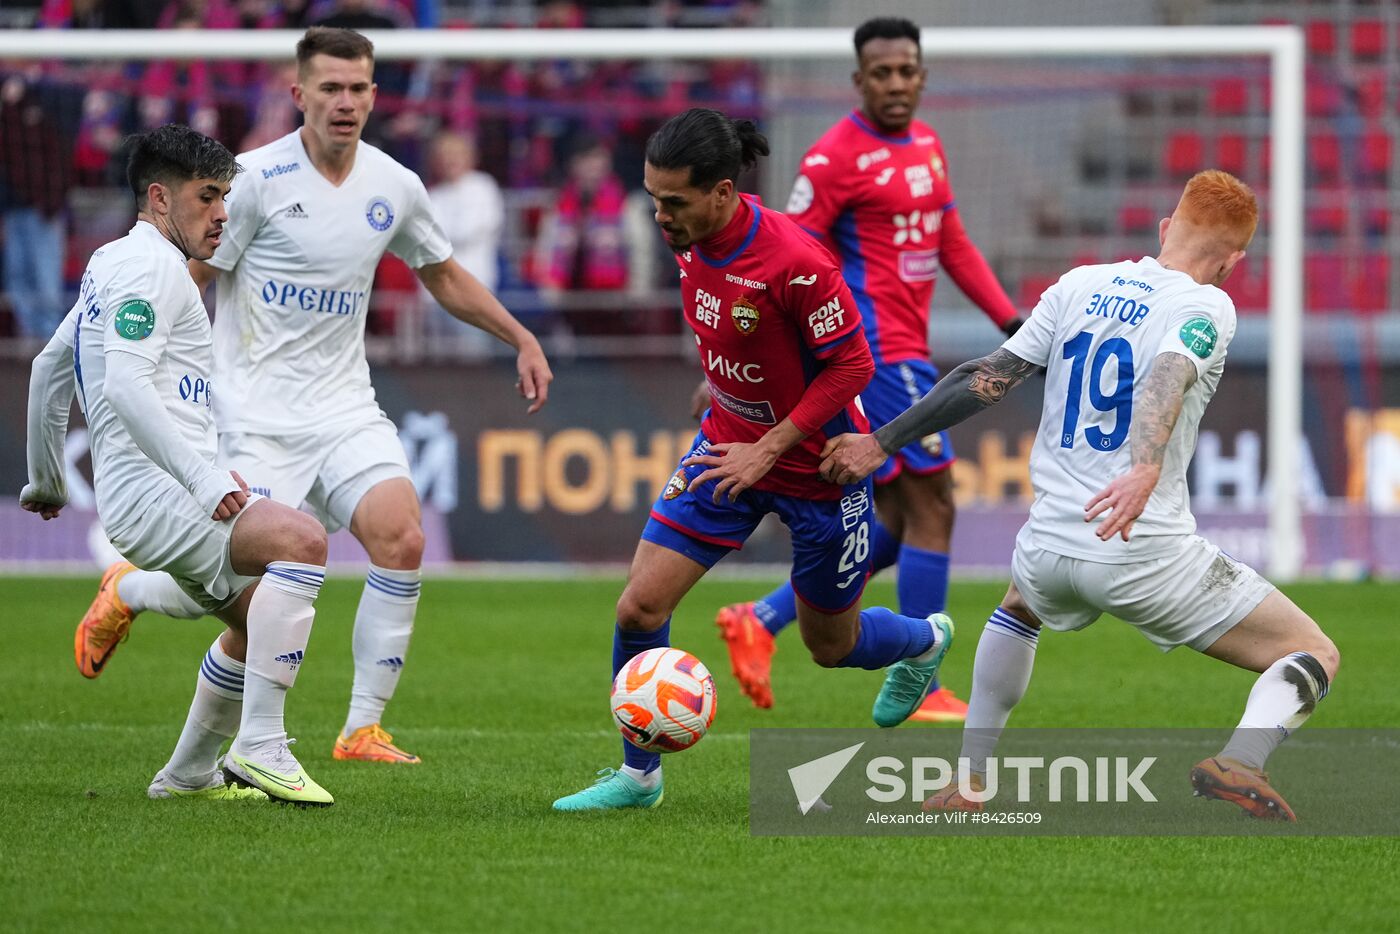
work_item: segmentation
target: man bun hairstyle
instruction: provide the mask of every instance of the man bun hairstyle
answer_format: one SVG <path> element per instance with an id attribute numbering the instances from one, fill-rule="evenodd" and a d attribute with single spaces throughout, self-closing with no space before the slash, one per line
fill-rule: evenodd
<path id="1" fill-rule="evenodd" d="M 753 121 L 746 119 L 732 120 L 720 111 L 704 108 L 693 108 L 671 118 L 648 139 L 645 154 L 646 162 L 659 169 L 690 169 L 690 185 L 707 192 L 724 179 L 734 180 L 745 170 L 755 165 L 759 157 L 770 154 L 769 143 Z"/>
<path id="2" fill-rule="evenodd" d="M 145 208 L 150 184 L 157 182 L 172 187 L 194 179 L 209 178 L 228 183 L 242 170 L 234 156 L 223 144 L 184 125 L 168 124 L 146 133 L 129 136 L 124 143 L 128 149 L 127 179 L 140 210 Z"/>
<path id="3" fill-rule="evenodd" d="M 910 20 L 899 17 L 875 17 L 864 22 L 855 30 L 854 41 L 855 50 L 859 59 L 865 44 L 874 39 L 910 39 L 921 51 L 920 28 Z"/>
<path id="4" fill-rule="evenodd" d="M 363 35 L 351 29 L 321 26 L 309 27 L 296 45 L 296 57 L 299 75 L 304 74 L 312 57 L 318 54 L 351 61 L 363 58 L 373 63 L 374 49 L 372 42 Z"/>

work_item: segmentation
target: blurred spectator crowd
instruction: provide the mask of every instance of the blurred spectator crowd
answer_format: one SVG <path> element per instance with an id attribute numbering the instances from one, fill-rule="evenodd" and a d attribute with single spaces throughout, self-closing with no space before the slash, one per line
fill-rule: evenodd
<path id="1" fill-rule="evenodd" d="M 422 175 L 460 259 L 534 326 L 558 339 L 678 332 L 669 287 L 675 272 L 649 222 L 650 204 L 640 186 L 644 140 L 666 117 L 691 105 L 715 106 L 737 116 L 759 117 L 761 72 L 752 62 L 565 61 L 377 62 L 378 101 L 364 137 Z M 91 249 L 125 232 L 133 214 L 124 186 L 124 136 L 173 121 L 187 124 L 243 152 L 293 131 L 301 122 L 290 93 L 296 67 L 288 62 L 161 61 L 29 62 L 0 60 L 0 336 L 48 337 L 70 302 Z M 318 23 L 359 29 L 512 27 L 537 28 L 756 25 L 764 12 L 755 0 L 669 0 L 663 3 L 557 0 L 535 3 L 470 0 L 454 8 L 436 0 L 43 0 L 21 21 L 6 0 L 8 27 L 54 29 L 299 29 Z M 370 333 L 400 337 L 426 352 L 485 350 L 471 333 L 432 308 L 407 269 L 389 257 L 379 270 Z"/>

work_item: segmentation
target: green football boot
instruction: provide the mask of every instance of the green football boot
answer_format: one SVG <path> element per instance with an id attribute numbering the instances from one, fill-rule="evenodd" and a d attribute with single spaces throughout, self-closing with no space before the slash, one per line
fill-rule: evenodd
<path id="1" fill-rule="evenodd" d="M 598 771 L 599 778 L 589 787 L 581 791 L 554 801 L 553 809 L 557 811 L 574 812 L 637 808 L 655 808 L 661 803 L 663 796 L 663 784 L 659 781 L 654 789 L 646 790 L 638 782 L 619 770 L 608 768 Z"/>
<path id="2" fill-rule="evenodd" d="M 148 797 L 155 799 L 167 799 L 176 798 L 221 801 L 268 801 L 268 796 L 259 789 L 242 787 L 227 783 L 223 775 L 216 771 L 207 785 L 196 788 L 183 787 L 163 770 L 157 774 L 148 787 Z"/>
<path id="3" fill-rule="evenodd" d="M 935 677 L 952 644 L 955 627 L 951 618 L 944 613 L 934 613 L 928 619 L 936 631 L 936 642 L 929 660 L 921 662 L 909 657 L 891 665 L 886 671 L 885 680 L 873 705 L 872 714 L 875 723 L 881 727 L 894 727 L 905 721 L 924 700 L 929 685 Z"/>
<path id="4" fill-rule="evenodd" d="M 293 740 L 283 740 L 265 743 L 244 754 L 231 749 L 223 761 L 224 776 L 231 783 L 262 790 L 273 802 L 294 804 L 301 806 L 331 806 L 335 800 L 328 792 L 306 774 L 288 747 Z"/>

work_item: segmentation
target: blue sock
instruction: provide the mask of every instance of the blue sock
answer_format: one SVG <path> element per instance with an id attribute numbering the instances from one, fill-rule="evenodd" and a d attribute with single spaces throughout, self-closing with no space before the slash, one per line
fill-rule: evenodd
<path id="1" fill-rule="evenodd" d="M 797 614 L 795 593 L 790 582 L 785 582 L 775 590 L 754 604 L 754 613 L 769 633 L 775 636 L 795 620 Z"/>
<path id="2" fill-rule="evenodd" d="M 876 519 L 871 520 L 871 550 L 872 574 L 889 567 L 895 564 L 899 557 L 901 545 L 899 539 L 892 535 L 886 527 Z"/>
<path id="3" fill-rule="evenodd" d="M 796 619 L 796 597 L 790 582 L 784 582 L 781 586 L 754 604 L 754 613 L 770 634 L 775 636 Z M 897 561 L 900 550 L 900 542 L 879 521 L 872 521 L 871 561 L 873 574 L 891 566 Z"/>
<path id="4" fill-rule="evenodd" d="M 949 572 L 949 555 L 945 553 L 928 551 L 904 543 L 899 550 L 897 592 L 901 613 L 913 617 L 927 618 L 930 614 L 943 611 L 946 607 Z M 929 686 L 928 693 L 932 693 L 940 688 L 939 679 L 935 677 Z"/>
<path id="5" fill-rule="evenodd" d="M 646 632 L 615 627 L 612 664 L 613 678 L 634 657 L 649 649 L 669 646 L 670 622 L 669 617 L 657 631 Z M 660 766 L 660 754 L 645 751 L 623 739 L 625 765 L 648 773 Z"/>
<path id="6" fill-rule="evenodd" d="M 855 667 L 870 670 L 882 669 L 900 660 L 921 654 L 932 647 L 934 638 L 932 628 L 926 620 L 903 616 L 883 607 L 873 607 L 860 611 L 860 630 L 856 645 L 848 655 L 839 663 L 839 667 Z"/>

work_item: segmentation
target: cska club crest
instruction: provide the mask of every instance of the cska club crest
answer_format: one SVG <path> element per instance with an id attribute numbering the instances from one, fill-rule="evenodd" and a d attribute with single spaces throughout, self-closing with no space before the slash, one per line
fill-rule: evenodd
<path id="1" fill-rule="evenodd" d="M 664 500 L 669 501 L 673 500 L 683 494 L 687 490 L 689 482 L 683 469 L 675 472 L 666 485 L 663 495 Z"/>
<path id="2" fill-rule="evenodd" d="M 942 158 L 939 154 L 935 153 L 930 157 L 930 165 L 934 173 L 941 182 L 945 177 L 945 166 Z"/>
<path id="3" fill-rule="evenodd" d="M 731 308 L 731 317 L 735 326 L 740 333 L 747 335 L 754 333 L 759 325 L 759 312 L 756 306 L 745 299 L 737 299 Z"/>

